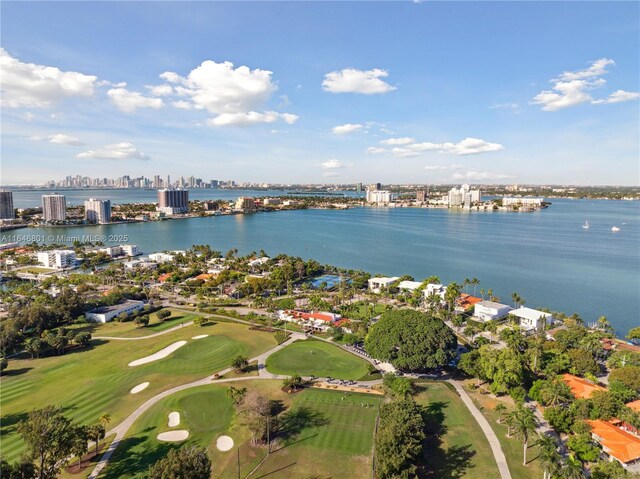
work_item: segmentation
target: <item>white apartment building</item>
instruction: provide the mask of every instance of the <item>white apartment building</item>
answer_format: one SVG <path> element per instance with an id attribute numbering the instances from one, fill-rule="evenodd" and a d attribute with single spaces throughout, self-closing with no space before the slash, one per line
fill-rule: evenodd
<path id="1" fill-rule="evenodd" d="M 75 267 L 77 263 L 75 251 L 71 250 L 51 250 L 49 251 L 38 252 L 37 257 L 39 262 L 43 267 L 47 268 L 62 269 Z"/>
<path id="2" fill-rule="evenodd" d="M 470 207 L 472 204 L 480 202 L 482 197 L 480 190 L 471 190 L 469 184 L 464 184 L 459 188 L 453 188 L 441 199 L 450 207 Z"/>
<path id="3" fill-rule="evenodd" d="M 100 224 L 110 223 L 111 219 L 111 205 L 110 200 L 103 200 L 92 198 L 84 202 L 85 210 L 85 217 L 88 222 Z"/>
<path id="4" fill-rule="evenodd" d="M 43 220 L 47 221 L 62 221 L 66 220 L 66 198 L 64 195 L 54 194 L 49 195 L 42 195 Z"/>
<path id="5" fill-rule="evenodd" d="M 378 190 L 368 189 L 366 192 L 366 201 L 373 204 L 382 205 L 388 204 L 396 200 L 397 195 L 387 190 Z"/>

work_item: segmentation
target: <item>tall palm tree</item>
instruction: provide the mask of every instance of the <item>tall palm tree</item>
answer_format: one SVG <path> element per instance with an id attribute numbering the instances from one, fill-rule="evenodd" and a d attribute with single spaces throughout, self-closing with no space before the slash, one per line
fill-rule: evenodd
<path id="1" fill-rule="evenodd" d="M 536 430 L 537 424 L 535 416 L 532 410 L 523 406 L 519 406 L 514 412 L 512 425 L 517 435 L 523 438 L 523 465 L 526 466 L 527 462 L 526 458 L 530 434 Z"/>
<path id="2" fill-rule="evenodd" d="M 474 288 L 474 297 L 476 293 L 476 287 L 479 285 L 480 281 L 476 278 L 475 277 L 471 279 L 470 283 Z"/>
<path id="3" fill-rule="evenodd" d="M 504 414 L 507 410 L 507 408 L 503 403 L 499 403 L 495 406 L 494 411 L 499 414 L 499 417 L 497 421 L 498 423 L 502 423 L 502 422 L 504 418 Z"/>
<path id="4" fill-rule="evenodd" d="M 566 403 L 573 399 L 573 395 L 569 386 L 564 382 L 556 378 L 551 381 L 546 381 L 540 390 L 541 398 L 547 406 L 555 406 Z"/>
<path id="5" fill-rule="evenodd" d="M 539 434 L 539 438 L 536 444 L 539 449 L 539 454 L 538 459 L 540 462 L 543 469 L 543 479 L 550 479 L 557 475 L 560 472 L 562 459 L 557 450 L 557 444 L 554 438 L 551 436 L 543 434 Z"/>

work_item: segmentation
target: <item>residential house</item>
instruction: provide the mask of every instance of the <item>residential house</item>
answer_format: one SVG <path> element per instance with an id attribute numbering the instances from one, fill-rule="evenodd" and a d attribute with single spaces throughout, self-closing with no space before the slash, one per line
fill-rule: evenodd
<path id="1" fill-rule="evenodd" d="M 368 279 L 368 284 L 369 290 L 375 293 L 380 293 L 383 289 L 387 289 L 394 283 L 399 280 L 399 277 L 377 277 Z"/>
<path id="2" fill-rule="evenodd" d="M 474 317 L 482 321 L 488 321 L 501 319 L 507 316 L 509 312 L 512 308 L 507 305 L 487 300 L 482 300 L 474 305 Z"/>
<path id="3" fill-rule="evenodd" d="M 553 314 L 525 307 L 521 307 L 513 310 L 509 314 L 519 318 L 520 328 L 526 333 L 544 330 L 545 326 L 553 323 Z"/>

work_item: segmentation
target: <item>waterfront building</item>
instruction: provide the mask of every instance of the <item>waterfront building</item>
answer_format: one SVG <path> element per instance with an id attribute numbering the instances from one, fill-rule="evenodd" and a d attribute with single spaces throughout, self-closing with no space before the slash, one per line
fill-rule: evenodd
<path id="1" fill-rule="evenodd" d="M 398 285 L 398 289 L 402 291 L 410 291 L 412 292 L 418 289 L 422 284 L 421 282 L 414 281 L 410 281 L 404 280 L 406 281 L 401 281 Z"/>
<path id="2" fill-rule="evenodd" d="M 77 263 L 76 255 L 73 250 L 52 250 L 48 251 L 37 252 L 37 256 L 38 260 L 41 265 L 46 268 L 60 269 L 71 268 L 75 267 Z"/>
<path id="3" fill-rule="evenodd" d="M 84 202 L 85 210 L 85 217 L 89 223 L 105 224 L 111 222 L 111 205 L 110 200 L 103 200 L 92 198 Z"/>
<path id="4" fill-rule="evenodd" d="M 377 277 L 368 279 L 368 284 L 369 290 L 375 293 L 380 293 L 382 289 L 390 287 L 393 283 L 399 280 L 399 277 Z"/>
<path id="5" fill-rule="evenodd" d="M 255 204 L 255 199 L 248 197 L 239 197 L 235 203 L 234 208 L 236 211 L 240 211 L 244 212 L 253 211 L 256 209 Z"/>
<path id="6" fill-rule="evenodd" d="M 367 202 L 379 205 L 384 205 L 388 204 L 392 202 L 396 199 L 396 194 L 393 193 L 387 190 L 372 189 L 369 187 L 366 192 L 366 198 Z"/>
<path id="7" fill-rule="evenodd" d="M 110 306 L 105 306 L 94 309 L 86 313 L 86 319 L 89 321 L 104 323 L 111 321 L 115 317 L 123 313 L 129 315 L 144 308 L 144 301 L 126 300 L 125 302 Z"/>
<path id="8" fill-rule="evenodd" d="M 189 209 L 189 194 L 188 190 L 178 189 L 160 189 L 158 192 L 158 211 L 163 212 L 169 215 L 188 213 Z"/>
<path id="9" fill-rule="evenodd" d="M 266 206 L 276 206 L 281 204 L 282 202 L 281 198 L 266 198 L 263 200 L 263 204 Z"/>
<path id="10" fill-rule="evenodd" d="M 614 420 L 610 421 L 598 420 L 588 420 L 586 421 L 591 427 L 591 433 L 592 437 L 597 443 L 601 445 L 604 453 L 609 459 L 618 461 L 624 468 L 633 472 L 640 472 L 640 437 L 616 426 Z"/>
<path id="11" fill-rule="evenodd" d="M 420 190 L 416 191 L 416 201 L 421 202 L 425 202 L 427 199 L 427 194 L 426 190 Z"/>
<path id="12" fill-rule="evenodd" d="M 536 197 L 503 197 L 502 202 L 503 206 L 519 206 L 540 207 L 544 201 L 544 198 Z"/>
<path id="13" fill-rule="evenodd" d="M 453 188 L 443 197 L 443 201 L 450 207 L 464 207 L 469 208 L 475 203 L 481 202 L 482 198 L 480 190 L 471 190 L 468 184 L 464 184 L 459 188 Z"/>
<path id="14" fill-rule="evenodd" d="M 482 321 L 488 321 L 500 319 L 506 317 L 512 308 L 507 305 L 487 300 L 484 300 L 474 305 L 474 317 Z"/>
<path id="15" fill-rule="evenodd" d="M 133 244 L 125 244 L 120 246 L 123 252 L 123 254 L 125 254 L 128 256 L 136 256 L 140 254 L 142 254 L 138 249 L 137 245 Z"/>
<path id="16" fill-rule="evenodd" d="M 13 202 L 13 192 L 9 191 L 0 191 L 0 220 L 11 219 L 15 219 L 15 212 Z"/>
<path id="17" fill-rule="evenodd" d="M 62 221 L 66 220 L 66 199 L 65 195 L 53 194 L 43 195 L 42 199 L 43 217 L 44 221 Z"/>
<path id="18" fill-rule="evenodd" d="M 174 260 L 175 256 L 176 255 L 165 253 L 164 253 L 158 252 L 160 253 L 155 253 L 149 254 L 149 259 L 154 262 L 161 263 L 170 262 Z"/>
<path id="19" fill-rule="evenodd" d="M 524 307 L 520 307 L 520 308 L 510 311 L 510 315 L 516 316 L 519 320 L 520 328 L 526 333 L 543 330 L 546 324 L 553 324 L 553 314 Z"/>

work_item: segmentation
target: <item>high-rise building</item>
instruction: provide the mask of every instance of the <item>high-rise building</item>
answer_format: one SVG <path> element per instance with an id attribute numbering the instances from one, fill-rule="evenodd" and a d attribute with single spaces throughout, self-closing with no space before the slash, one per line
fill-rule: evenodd
<path id="1" fill-rule="evenodd" d="M 420 190 L 416 191 L 416 200 L 419 202 L 425 202 L 427 198 L 427 195 L 425 190 Z"/>
<path id="2" fill-rule="evenodd" d="M 43 219 L 46 221 L 62 221 L 66 220 L 66 198 L 64 195 L 54 194 L 44 195 L 42 197 Z"/>
<path id="3" fill-rule="evenodd" d="M 158 192 L 158 211 L 170 214 L 187 213 L 189 210 L 189 194 L 188 190 L 176 189 L 160 189 Z"/>
<path id="4" fill-rule="evenodd" d="M 103 224 L 111 222 L 111 205 L 110 200 L 103 200 L 92 198 L 84 202 L 85 208 L 85 218 L 92 223 Z"/>
<path id="5" fill-rule="evenodd" d="M 363 184 L 360 182 L 356 184 L 356 192 L 361 193 L 363 190 Z"/>
<path id="6" fill-rule="evenodd" d="M 0 220 L 7 219 L 15 219 L 15 212 L 13 204 L 13 193 L 10 191 L 0 191 Z"/>

